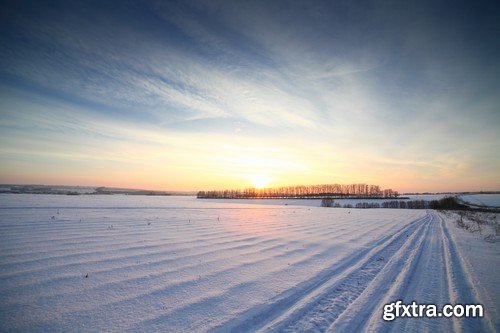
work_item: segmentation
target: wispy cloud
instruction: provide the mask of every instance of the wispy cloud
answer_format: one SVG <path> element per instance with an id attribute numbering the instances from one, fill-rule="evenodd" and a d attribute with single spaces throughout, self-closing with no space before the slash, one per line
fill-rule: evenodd
<path id="1" fill-rule="evenodd" d="M 481 71 L 491 68 L 494 74 L 500 68 L 490 53 L 498 53 L 498 48 L 489 50 L 468 35 L 472 23 L 454 21 L 468 39 L 460 40 L 427 4 L 403 6 L 395 2 L 370 3 L 363 7 L 349 2 L 231 2 L 221 1 L 159 2 L 150 1 L 126 6 L 55 3 L 51 6 L 37 5 L 6 9 L 10 15 L 0 32 L 0 71 L 2 106 L 0 117 L 2 130 L 0 151 L 15 164 L 14 154 L 52 157 L 63 163 L 67 159 L 107 161 L 113 165 L 139 165 L 158 174 L 167 171 L 189 178 L 189 170 L 209 176 L 217 170 L 225 170 L 209 184 L 223 183 L 223 174 L 248 174 L 251 159 L 266 168 L 284 183 L 302 179 L 314 182 L 348 180 L 391 182 L 416 187 L 408 179 L 413 177 L 431 184 L 432 175 L 444 176 L 451 183 L 478 168 L 489 175 L 500 166 L 498 147 L 490 143 L 500 140 L 499 98 L 492 88 L 498 84 L 498 76 L 488 75 L 483 82 L 471 83 L 467 79 L 479 80 Z M 477 176 L 477 182 L 485 185 L 493 178 Z M 489 52 L 485 66 L 476 58 Z M 387 174 L 401 175 L 395 181 L 383 176 Z M 179 180 L 178 188 L 192 186 Z M 479 158 L 488 160 L 487 166 L 480 164 Z M 435 36 L 420 31 L 439 31 Z M 460 52 L 474 46 L 476 51 Z M 2 179 L 8 179 L 8 172 L 4 170 Z"/>

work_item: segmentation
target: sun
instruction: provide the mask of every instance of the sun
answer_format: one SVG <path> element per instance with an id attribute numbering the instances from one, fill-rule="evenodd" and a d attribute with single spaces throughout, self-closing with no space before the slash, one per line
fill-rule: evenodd
<path id="1" fill-rule="evenodd" d="M 266 175 L 254 175 L 249 177 L 254 187 L 260 189 L 260 188 L 264 188 L 268 186 L 270 181 L 270 177 Z"/>

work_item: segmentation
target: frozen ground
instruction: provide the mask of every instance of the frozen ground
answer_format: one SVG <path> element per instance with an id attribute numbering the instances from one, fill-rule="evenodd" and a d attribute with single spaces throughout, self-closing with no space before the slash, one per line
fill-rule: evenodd
<path id="1" fill-rule="evenodd" d="M 221 331 L 380 331 L 499 331 L 499 290 L 497 281 L 500 250 L 498 242 L 485 242 L 483 238 L 455 227 L 454 217 L 423 210 L 371 209 L 341 209 L 288 205 L 269 205 L 199 200 L 187 197 L 5 195 L 0 196 L 0 331 Z M 399 299 L 424 303 L 485 303 L 485 319 L 397 319 L 392 322 L 382 322 L 382 305 Z"/>

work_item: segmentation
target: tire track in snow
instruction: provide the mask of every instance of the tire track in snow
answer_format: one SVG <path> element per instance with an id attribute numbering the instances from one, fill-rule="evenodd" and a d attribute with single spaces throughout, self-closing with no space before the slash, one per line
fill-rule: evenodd
<path id="1" fill-rule="evenodd" d="M 400 249 L 389 261 L 365 290 L 362 295 L 349 305 L 343 313 L 328 328 L 328 332 L 379 331 L 385 332 L 389 329 L 376 329 L 374 326 L 381 323 L 381 314 L 384 304 L 389 303 L 400 298 L 395 294 L 403 292 L 408 288 L 409 281 L 417 269 L 418 263 L 421 260 L 424 249 L 428 247 L 428 238 L 432 236 L 431 228 L 435 219 L 431 214 L 431 218 L 425 224 L 425 230 L 419 234 L 418 240 L 406 243 Z"/>
<path id="2" fill-rule="evenodd" d="M 418 235 L 422 234 L 426 225 L 433 218 L 428 212 L 424 217 L 418 219 L 403 227 L 393 234 L 385 237 L 374 243 L 372 247 L 360 251 L 354 255 L 347 258 L 335 266 L 322 272 L 316 277 L 291 290 L 283 296 L 270 304 L 259 306 L 244 313 L 239 318 L 247 318 L 243 320 L 238 319 L 225 323 L 214 331 L 277 331 L 298 330 L 302 331 L 307 328 L 293 326 L 299 323 L 328 320 L 315 329 L 325 330 L 345 309 L 349 303 L 362 293 L 369 283 L 380 271 L 385 266 L 386 260 L 392 256 L 408 241 L 414 242 Z M 325 309 L 325 304 L 333 304 L 331 309 Z M 343 302 L 334 302 L 341 299 Z"/>
<path id="3" fill-rule="evenodd" d="M 486 327 L 487 322 L 482 319 L 476 318 L 461 319 L 457 318 L 397 318 L 391 322 L 383 322 L 382 317 L 384 305 L 401 299 L 406 305 L 414 301 L 420 304 L 435 304 L 441 307 L 446 303 L 474 304 L 481 303 L 474 295 L 472 285 L 468 276 L 461 263 L 455 245 L 449 236 L 444 220 L 433 211 L 429 211 L 433 218 L 419 247 L 415 249 L 407 262 L 404 257 L 399 259 L 401 268 L 397 267 L 384 269 L 379 283 L 374 283 L 370 288 L 374 292 L 359 299 L 356 305 L 348 308 L 342 316 L 331 326 L 329 331 L 336 332 L 368 331 L 373 332 L 399 332 L 406 331 L 425 332 L 440 331 L 473 332 L 496 331 L 491 327 Z M 387 287 L 384 290 L 384 281 Z"/>
<path id="4" fill-rule="evenodd" d="M 443 243 L 445 244 L 445 260 L 448 282 L 450 303 L 473 304 L 483 303 L 475 292 L 471 278 L 461 260 L 460 255 L 450 235 L 445 222 L 441 216 L 438 216 L 439 220 Z M 457 332 L 484 332 L 488 331 L 495 332 L 495 329 L 486 323 L 492 323 L 481 318 L 454 318 L 453 319 L 454 330 Z M 487 317 L 487 313 L 488 309 L 484 309 Z"/>
<path id="5" fill-rule="evenodd" d="M 403 257 L 419 244 L 425 236 L 425 232 L 431 219 L 431 217 L 422 222 L 420 226 L 413 230 L 408 230 L 398 236 L 364 261 L 363 265 L 352 270 L 352 272 L 337 281 L 324 292 L 315 299 L 307 301 L 304 306 L 298 309 L 283 321 L 263 327 L 267 331 L 291 332 L 304 331 L 324 331 L 346 310 L 349 305 L 361 295 L 387 264 L 392 257 Z"/>

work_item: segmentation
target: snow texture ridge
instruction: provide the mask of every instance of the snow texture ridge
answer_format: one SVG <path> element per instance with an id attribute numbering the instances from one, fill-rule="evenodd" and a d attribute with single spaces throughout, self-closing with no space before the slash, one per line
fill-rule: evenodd
<path id="1" fill-rule="evenodd" d="M 104 196 L 99 198 L 34 195 L 0 195 L 0 331 L 113 331 L 262 332 L 451 331 L 499 331 L 496 297 L 486 299 L 484 295 L 498 293 L 497 284 L 481 283 L 489 276 L 477 275 L 471 262 L 477 260 L 473 253 L 464 255 L 463 239 L 469 239 L 467 234 L 458 234 L 453 222 L 435 211 L 388 209 L 334 209 L 305 206 L 211 202 L 183 197 Z M 399 299 L 409 303 L 414 300 L 420 303 L 487 303 L 486 318 L 455 319 L 445 318 L 401 318 L 388 323 L 382 320 L 383 305 Z M 483 242 L 474 245 L 489 247 L 498 253 L 498 243 L 490 244 Z"/>

